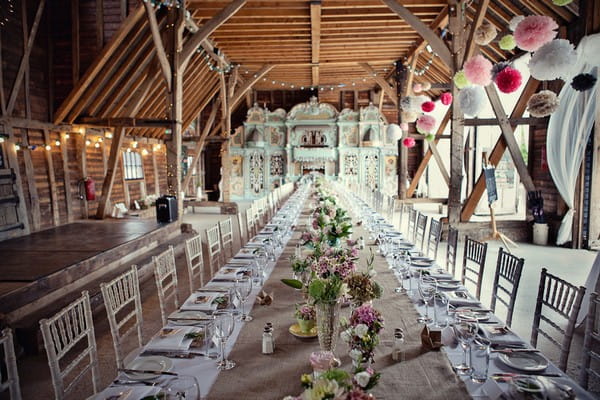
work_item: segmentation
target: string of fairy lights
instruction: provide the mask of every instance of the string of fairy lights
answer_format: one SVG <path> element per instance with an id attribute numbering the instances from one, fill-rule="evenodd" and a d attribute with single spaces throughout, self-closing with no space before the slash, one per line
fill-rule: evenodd
<path id="1" fill-rule="evenodd" d="M 14 15 L 15 11 L 14 0 L 4 0 L 2 5 L 0 8 L 0 27 L 4 26 L 8 23 L 11 16 Z"/>

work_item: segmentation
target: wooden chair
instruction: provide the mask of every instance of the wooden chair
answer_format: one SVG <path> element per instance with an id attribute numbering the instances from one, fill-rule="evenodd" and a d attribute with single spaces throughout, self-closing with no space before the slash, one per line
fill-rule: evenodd
<path id="1" fill-rule="evenodd" d="M 259 230 L 262 226 L 260 210 L 259 206 L 258 201 L 254 201 L 256 202 L 253 202 L 253 223 L 255 231 L 255 235 L 258 234 Z"/>
<path id="2" fill-rule="evenodd" d="M 596 293 L 591 293 L 588 313 L 586 319 L 586 324 L 582 355 L 581 368 L 579 379 L 579 383 L 584 389 L 588 389 L 590 375 L 593 375 L 596 379 L 600 379 L 600 372 L 598 372 L 600 365 L 600 353 L 596 352 L 600 345 L 600 326 L 599 328 L 600 319 L 598 314 L 600 311 L 600 296 Z"/>
<path id="3" fill-rule="evenodd" d="M 501 246 L 498 255 L 491 300 L 491 311 L 495 312 L 497 300 L 507 307 L 506 325 L 511 326 L 515 302 L 518 290 L 524 262 L 524 258 L 519 258 L 505 251 Z M 506 300 L 504 296 L 509 296 Z M 499 294 L 503 293 L 503 297 Z"/>
<path id="4" fill-rule="evenodd" d="M 6 380 L 2 375 L 3 370 L 0 368 L 0 392 L 3 392 L 9 390 L 11 400 L 21 400 L 21 395 L 18 372 L 13 340 L 13 335 L 11 329 L 5 327 L 0 336 L 0 345 L 2 346 L 4 355 L 4 361 L 6 368 Z"/>
<path id="5" fill-rule="evenodd" d="M 124 360 L 126 356 L 123 349 L 126 338 L 137 332 L 138 347 L 143 346 L 142 326 L 143 322 L 141 300 L 138 277 L 137 266 L 133 265 L 130 270 L 119 276 L 107 283 L 101 283 L 100 285 L 111 331 L 116 358 L 117 368 L 125 368 Z"/>
<path id="6" fill-rule="evenodd" d="M 437 260 L 438 249 L 441 237 L 442 223 L 438 220 L 431 218 L 427 244 L 427 250 L 425 255 L 434 259 Z"/>
<path id="7" fill-rule="evenodd" d="M 247 242 L 249 238 L 248 237 L 248 230 L 243 218 L 242 212 L 238 212 L 237 215 L 238 226 L 239 230 L 239 234 L 240 246 L 243 247 Z"/>
<path id="8" fill-rule="evenodd" d="M 159 303 L 163 325 L 167 325 L 167 302 L 170 302 L 172 297 L 175 309 L 179 308 L 178 285 L 177 274 L 173 247 L 169 245 L 169 249 L 157 256 L 153 256 L 154 272 L 156 284 L 158 291 Z"/>
<path id="9" fill-rule="evenodd" d="M 204 263 L 203 259 L 201 235 L 198 235 L 185 241 L 185 249 L 186 261 L 189 278 L 190 293 L 193 293 L 196 288 L 197 279 L 199 278 L 200 287 L 204 286 Z"/>
<path id="10" fill-rule="evenodd" d="M 446 252 L 446 270 L 454 276 L 456 275 L 456 261 L 458 241 L 458 230 L 449 226 L 448 235 L 448 242 Z"/>
<path id="11" fill-rule="evenodd" d="M 420 249 L 423 253 L 425 242 L 425 234 L 427 223 L 428 217 L 424 214 L 419 212 L 417 218 L 414 243 L 416 247 Z"/>
<path id="12" fill-rule="evenodd" d="M 208 246 L 209 264 L 212 277 L 221 266 L 222 251 L 220 238 L 219 235 L 219 228 L 218 223 L 211 228 L 207 229 L 206 228 L 207 248 Z"/>
<path id="13" fill-rule="evenodd" d="M 406 228 L 405 227 L 405 223 L 409 217 L 410 211 L 411 207 L 412 208 L 411 204 L 407 203 L 403 201 L 400 201 L 399 217 L 398 226 L 399 231 L 404 234 L 407 235 L 407 241 L 408 239 L 408 232 Z"/>
<path id="14" fill-rule="evenodd" d="M 249 241 L 251 237 L 255 236 L 256 232 L 255 233 L 254 218 L 254 211 L 252 207 L 251 207 L 246 210 L 246 228 L 248 236 L 248 241 Z"/>
<path id="15" fill-rule="evenodd" d="M 219 222 L 219 228 L 221 240 L 223 254 L 225 261 L 234 256 L 234 248 L 233 235 L 232 222 L 230 216 L 227 219 Z"/>
<path id="16" fill-rule="evenodd" d="M 415 244 L 416 225 L 417 219 L 418 211 L 413 208 L 409 209 L 408 217 L 407 240 L 412 243 Z"/>
<path id="17" fill-rule="evenodd" d="M 482 278 L 485 266 L 487 249 L 487 243 L 484 243 L 471 239 L 467 236 L 465 240 L 465 247 L 463 256 L 462 273 L 461 281 L 464 286 L 466 281 L 470 281 L 476 285 L 476 298 L 480 300 Z M 474 275 L 474 277 L 468 276 L 470 275 Z"/>
<path id="18" fill-rule="evenodd" d="M 99 371 L 98 358 L 89 295 L 88 291 L 83 291 L 81 297 L 50 318 L 39 320 L 49 365 L 56 400 L 65 399 L 87 373 L 91 371 L 93 393 L 98 393 L 99 377 Z"/>
<path id="19" fill-rule="evenodd" d="M 585 287 L 581 286 L 577 287 L 553 275 L 548 273 L 546 268 L 542 268 L 538 294 L 532 327 L 531 344 L 536 348 L 539 334 L 543 336 L 560 350 L 560 358 L 557 366 L 562 370 L 566 371 L 568 359 L 576 321 L 585 292 Z M 553 338 L 552 334 L 542 329 L 541 325 L 541 321 L 543 321 L 563 338 L 561 342 Z M 566 330 L 557 324 L 557 319 L 567 320 Z"/>

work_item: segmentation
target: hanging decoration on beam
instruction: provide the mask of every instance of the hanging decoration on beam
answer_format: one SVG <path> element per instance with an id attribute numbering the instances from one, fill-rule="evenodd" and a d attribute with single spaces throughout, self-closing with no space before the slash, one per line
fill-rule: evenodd
<path id="1" fill-rule="evenodd" d="M 428 44 L 426 48 L 429 53 L 430 53 L 430 57 L 423 67 L 421 68 L 412 68 L 407 57 L 404 57 L 405 65 L 405 66 L 409 72 L 411 72 L 416 76 L 421 76 L 425 74 L 430 68 L 433 63 L 434 60 L 437 55 Z M 396 62 L 394 62 L 394 66 L 396 66 Z"/>
<path id="2" fill-rule="evenodd" d="M 146 3 L 150 3 L 153 7 L 159 8 L 163 7 L 170 8 L 176 7 L 174 8 L 180 8 L 184 6 L 184 0 L 142 0 Z"/>
<path id="3" fill-rule="evenodd" d="M 485 19 L 480 26 L 476 28 L 475 34 L 473 39 L 475 43 L 481 46 L 486 46 L 492 42 L 496 37 L 498 33 L 497 28 Z"/>
<path id="4" fill-rule="evenodd" d="M 4 3 L 0 8 L 0 26 L 4 26 L 8 23 L 10 18 L 14 15 L 15 11 L 14 0 L 6 0 L 2 3 Z"/>

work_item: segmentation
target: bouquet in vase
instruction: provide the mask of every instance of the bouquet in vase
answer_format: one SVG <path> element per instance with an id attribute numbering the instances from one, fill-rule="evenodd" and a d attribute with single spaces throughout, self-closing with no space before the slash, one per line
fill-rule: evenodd
<path id="1" fill-rule="evenodd" d="M 351 347 L 350 356 L 355 366 L 359 366 L 364 363 L 368 363 L 373 362 L 375 348 L 379 343 L 379 334 L 384 325 L 384 320 L 380 313 L 369 304 L 365 304 L 357 308 L 353 311 L 348 325 L 341 334 L 341 338 Z"/>

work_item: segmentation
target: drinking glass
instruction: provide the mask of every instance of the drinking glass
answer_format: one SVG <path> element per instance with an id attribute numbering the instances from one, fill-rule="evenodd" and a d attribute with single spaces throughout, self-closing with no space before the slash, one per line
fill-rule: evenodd
<path id="1" fill-rule="evenodd" d="M 478 324 L 477 319 L 465 317 L 458 315 L 453 326 L 454 332 L 457 339 L 463 350 L 463 359 L 462 363 L 455 367 L 459 375 L 470 375 L 472 370 L 470 360 L 469 356 L 469 362 L 467 362 L 467 350 L 470 350 L 470 347 L 478 332 Z"/>
<path id="2" fill-rule="evenodd" d="M 490 351 L 491 341 L 480 336 L 474 340 L 471 356 L 471 363 L 472 369 L 471 378 L 473 382 L 480 383 L 484 383 L 487 381 L 490 355 Z"/>
<path id="3" fill-rule="evenodd" d="M 421 274 L 418 283 L 418 287 L 419 293 L 423 299 L 425 304 L 425 316 L 422 316 L 417 319 L 418 322 L 428 324 L 434 321 L 428 316 L 429 303 L 434 297 L 437 290 L 437 281 L 433 278 L 428 275 Z"/>
<path id="4" fill-rule="evenodd" d="M 408 268 L 404 262 L 403 256 L 399 254 L 394 254 L 393 269 L 396 273 L 400 284 L 401 285 L 393 290 L 397 293 L 401 293 L 403 294 L 407 292 L 404 286 L 404 279 Z"/>
<path id="5" fill-rule="evenodd" d="M 225 355 L 225 346 L 228 339 L 233 332 L 235 325 L 235 320 L 234 315 L 231 311 L 221 310 L 214 313 L 215 319 L 214 323 L 215 329 L 215 337 L 219 340 L 221 356 L 217 366 L 218 370 L 228 370 L 235 367 L 235 362 L 227 359 Z"/>
<path id="6" fill-rule="evenodd" d="M 174 379 L 170 380 L 165 384 L 163 386 L 163 391 L 166 396 L 165 398 L 171 400 L 200 400 L 201 396 L 199 384 L 195 377 L 187 375 L 179 375 Z"/>
<path id="7" fill-rule="evenodd" d="M 256 267 L 257 265 L 256 271 L 256 275 L 255 277 L 257 282 L 261 285 L 263 284 L 264 272 L 268 262 L 268 255 L 264 249 L 259 249 L 255 255 Z"/>
<path id="8" fill-rule="evenodd" d="M 236 279 L 234 286 L 235 293 L 240 301 L 241 313 L 238 320 L 247 322 L 252 321 L 253 317 L 245 313 L 244 305 L 252 290 L 252 278 L 244 276 Z"/>

